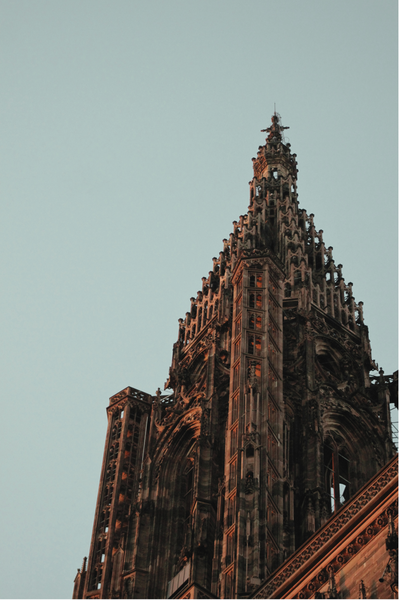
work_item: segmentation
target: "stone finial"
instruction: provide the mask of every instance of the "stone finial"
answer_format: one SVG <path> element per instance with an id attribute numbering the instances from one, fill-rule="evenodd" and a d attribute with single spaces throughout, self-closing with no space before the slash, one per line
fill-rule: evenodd
<path id="1" fill-rule="evenodd" d="M 361 300 L 356 306 L 357 311 L 358 311 L 359 318 L 359 322 L 362 323 L 364 322 L 363 311 L 363 303 Z"/>
<path id="2" fill-rule="evenodd" d="M 338 280 L 344 279 L 343 278 L 342 273 L 343 266 L 344 265 L 341 264 L 337 265 L 336 272 L 337 270 Z"/>

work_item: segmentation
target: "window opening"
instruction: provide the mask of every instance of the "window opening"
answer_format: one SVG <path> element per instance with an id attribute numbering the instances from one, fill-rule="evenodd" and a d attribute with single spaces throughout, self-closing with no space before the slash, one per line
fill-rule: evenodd
<path id="1" fill-rule="evenodd" d="M 241 317 L 240 317 L 236 320 L 235 325 L 235 338 L 241 331 Z"/>
<path id="2" fill-rule="evenodd" d="M 254 456 L 254 447 L 251 445 L 249 445 L 246 449 L 246 457 L 249 458 Z"/>
<path id="3" fill-rule="evenodd" d="M 232 456 L 237 452 L 238 442 L 238 429 L 236 426 L 235 428 L 231 430 L 231 456 Z"/>
<path id="4" fill-rule="evenodd" d="M 241 341 L 239 338 L 239 340 L 235 342 L 234 347 L 234 360 L 236 360 L 240 355 L 240 351 Z"/>
<path id="5" fill-rule="evenodd" d="M 248 339 L 248 353 L 253 355 L 254 353 L 254 336 L 252 335 L 250 335 Z"/>
<path id="6" fill-rule="evenodd" d="M 235 364 L 233 375 L 233 389 L 236 390 L 239 386 L 239 375 L 240 363 L 236 365 Z"/>
<path id="7" fill-rule="evenodd" d="M 235 493 L 228 498 L 227 505 L 227 526 L 228 528 L 232 525 L 235 520 Z"/>
<path id="8" fill-rule="evenodd" d="M 234 532 L 232 532 L 227 535 L 227 549 L 226 564 L 230 564 L 233 560 L 233 556 L 234 542 L 233 538 Z M 226 596 L 229 597 L 231 596 Z"/>
<path id="9" fill-rule="evenodd" d="M 238 395 L 235 395 L 232 400 L 232 423 L 233 423 L 237 420 L 238 416 Z"/>
<path id="10" fill-rule="evenodd" d="M 224 593 L 225 598 L 230 598 L 233 596 L 234 586 L 234 572 L 232 568 L 225 576 L 225 595 Z M 228 564 L 228 559 L 227 562 Z"/>
<path id="11" fill-rule="evenodd" d="M 230 463 L 229 468 L 229 491 L 232 491 L 236 486 L 236 472 L 237 468 L 236 459 Z"/>
<path id="12" fill-rule="evenodd" d="M 329 495 L 331 512 L 338 510 L 350 497 L 349 467 L 350 463 L 347 457 L 340 453 L 335 444 L 324 444 L 324 451 L 325 481 L 326 491 Z"/>

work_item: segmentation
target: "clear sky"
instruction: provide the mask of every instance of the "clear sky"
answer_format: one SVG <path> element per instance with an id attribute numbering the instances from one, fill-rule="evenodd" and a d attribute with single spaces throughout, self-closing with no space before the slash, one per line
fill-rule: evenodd
<path id="1" fill-rule="evenodd" d="M 397 6 L 396 0 L 253 0 L 249 2 L 232 0 L 0 0 L 1 54 L 1 330 L 1 520 L 0 597 L 5 598 L 67 598 L 72 596 L 73 579 L 89 549 L 105 434 L 107 398 L 129 385 L 153 394 L 166 381 L 180 316 L 184 317 L 225 238 L 232 232 L 232 221 L 247 211 L 252 163 L 276 104 L 299 164 L 299 205 L 315 215 L 316 229 L 323 229 L 326 246 L 333 245 L 336 264 L 342 263 L 345 280 L 353 282 L 356 301 L 362 300 L 375 360 L 390 374 L 397 368 Z"/>

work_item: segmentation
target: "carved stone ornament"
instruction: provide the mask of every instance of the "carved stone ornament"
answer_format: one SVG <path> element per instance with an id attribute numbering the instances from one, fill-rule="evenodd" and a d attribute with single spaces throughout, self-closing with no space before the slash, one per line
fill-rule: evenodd
<path id="1" fill-rule="evenodd" d="M 255 159 L 254 160 L 253 164 L 254 174 L 257 179 L 259 179 L 266 168 L 267 166 L 267 162 L 265 156 L 261 155 L 259 158 Z"/>
<path id="2" fill-rule="evenodd" d="M 169 449 L 175 438 L 177 434 L 183 427 L 188 425 L 195 421 L 200 421 L 201 417 L 201 410 L 198 409 L 192 412 L 191 412 L 184 417 L 182 417 L 179 421 L 171 430 L 166 441 L 165 440 L 161 452 L 155 463 L 155 480 L 157 481 L 159 477 L 161 469 L 162 464 L 167 454 Z"/>
<path id="3" fill-rule="evenodd" d="M 341 529 L 371 500 L 387 485 L 397 476 L 398 461 L 395 461 L 384 471 L 380 477 L 359 496 L 345 504 L 346 508 L 341 514 L 340 517 L 333 520 L 329 525 L 324 527 L 319 535 L 316 536 L 312 543 L 312 546 L 308 546 L 301 552 L 266 585 L 260 591 L 255 597 L 259 599 L 271 598 L 276 590 L 290 577 L 314 554 L 333 536 Z M 354 555 L 354 551 L 358 551 L 360 547 L 366 539 L 370 539 L 375 533 L 372 529 L 369 536 L 365 528 L 363 535 L 358 536 L 356 547 L 351 543 L 352 551 L 350 552 L 343 551 L 342 555 L 345 560 Z M 304 598 L 310 597 L 305 587 L 298 596 Z M 387 524 L 388 518 L 385 510 L 379 517 Z M 393 511 L 397 511 L 397 500 L 390 507 Z"/>

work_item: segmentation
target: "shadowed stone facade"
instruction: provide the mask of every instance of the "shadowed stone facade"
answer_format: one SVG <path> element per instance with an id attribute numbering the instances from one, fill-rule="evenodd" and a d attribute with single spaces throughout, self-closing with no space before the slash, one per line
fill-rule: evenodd
<path id="1" fill-rule="evenodd" d="M 89 558 L 76 577 L 73 598 L 242 598 L 257 594 L 264 581 L 364 486 L 396 453 L 391 436 L 389 401 L 397 385 L 393 377 L 369 375 L 378 368 L 372 359 L 368 331 L 364 323 L 362 302 L 355 303 L 351 283 L 344 283 L 341 265 L 335 265 L 331 247 L 326 248 L 322 230 L 315 229 L 314 216 L 299 208 L 297 193 L 297 162 L 289 144 L 285 142 L 280 117 L 274 113 L 265 144 L 253 159 L 254 177 L 250 184 L 249 210 L 238 219 L 202 285 L 180 325 L 164 395 L 160 390 L 153 396 L 129 387 L 110 398 L 106 442 Z"/>

